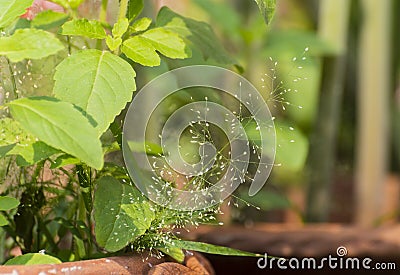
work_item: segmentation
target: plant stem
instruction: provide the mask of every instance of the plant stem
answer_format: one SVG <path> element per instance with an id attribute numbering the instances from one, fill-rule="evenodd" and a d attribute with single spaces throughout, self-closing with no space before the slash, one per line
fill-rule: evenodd
<path id="1" fill-rule="evenodd" d="M 14 99 L 18 99 L 18 96 L 16 84 L 14 72 L 12 68 L 11 64 L 8 58 L 6 58 L 11 76 L 12 91 L 14 96 Z"/>
<path id="2" fill-rule="evenodd" d="M 99 15 L 99 21 L 102 22 L 106 22 L 107 20 L 107 12 L 108 0 L 102 0 L 101 9 Z"/>
<path id="3" fill-rule="evenodd" d="M 93 245 L 92 240 L 93 240 L 92 231 L 92 226 L 91 215 L 93 207 L 92 194 L 93 190 L 92 181 L 92 171 L 90 167 L 82 165 L 78 165 L 77 168 L 79 184 L 80 186 L 81 200 L 79 207 L 79 213 L 80 211 L 79 219 L 85 223 L 89 229 L 89 236 L 87 236 L 88 241 L 87 254 L 86 256 L 90 256 L 92 249 Z"/>
<path id="4" fill-rule="evenodd" d="M 121 0 L 120 2 L 119 13 L 118 18 L 119 20 L 125 18 L 126 16 L 127 11 L 128 7 L 128 4 L 129 0 Z"/>
<path id="5" fill-rule="evenodd" d="M 68 55 L 71 55 L 71 39 L 69 35 L 66 36 L 68 48 Z"/>
<path id="6" fill-rule="evenodd" d="M 6 233 L 0 226 L 0 264 L 3 264 L 5 260 L 5 248 Z"/>

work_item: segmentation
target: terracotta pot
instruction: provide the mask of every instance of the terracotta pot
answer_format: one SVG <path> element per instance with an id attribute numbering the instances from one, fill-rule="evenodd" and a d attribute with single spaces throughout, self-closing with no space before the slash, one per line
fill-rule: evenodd
<path id="1" fill-rule="evenodd" d="M 135 254 L 122 256 L 72 262 L 57 264 L 32 265 L 28 266 L 19 265 L 9 266 L 0 266 L 0 275 L 10 274 L 21 275 L 68 274 L 77 274 L 81 275 L 98 274 L 124 274 L 128 275 L 133 274 L 137 275 L 148 274 L 156 275 L 183 274 L 214 274 L 212 267 L 204 257 L 198 253 L 188 253 L 183 264 L 172 262 L 168 262 L 164 259 L 149 258 L 145 260 L 144 256 Z"/>

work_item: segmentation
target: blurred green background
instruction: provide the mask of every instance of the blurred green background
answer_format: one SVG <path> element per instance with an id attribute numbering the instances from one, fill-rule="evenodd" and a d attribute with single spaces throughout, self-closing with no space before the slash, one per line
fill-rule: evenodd
<path id="1" fill-rule="evenodd" d="M 275 14 L 270 25 L 266 26 L 255 1 L 231 0 L 159 0 L 147 6 L 147 16 L 154 16 L 159 8 L 166 5 L 175 11 L 198 20 L 206 21 L 211 25 L 230 56 L 234 58 L 236 66 L 226 65 L 231 69 L 236 69 L 252 82 L 265 97 L 274 116 L 277 135 L 277 147 L 276 164 L 265 188 L 253 198 L 247 195 L 248 186 L 241 186 L 231 201 L 239 207 L 226 206 L 224 211 L 230 214 L 220 218 L 227 222 L 239 222 L 248 225 L 260 221 L 296 223 L 315 222 L 336 222 L 375 225 L 397 221 L 399 216 L 400 120 L 399 43 L 400 1 L 380 0 L 278 0 Z M 167 69 L 190 64 L 215 64 L 215 60 L 203 61 L 195 51 L 192 59 L 176 62 L 168 62 L 155 69 L 140 69 L 148 77 L 138 79 L 141 85 Z"/>

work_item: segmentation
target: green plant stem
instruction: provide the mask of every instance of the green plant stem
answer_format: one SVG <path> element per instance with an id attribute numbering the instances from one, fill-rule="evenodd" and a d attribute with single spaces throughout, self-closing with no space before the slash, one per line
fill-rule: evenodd
<path id="1" fill-rule="evenodd" d="M 69 35 L 66 36 L 68 48 L 68 54 L 71 55 L 71 40 Z"/>
<path id="2" fill-rule="evenodd" d="M 3 264 L 5 260 L 5 256 L 4 258 L 5 252 L 5 243 L 6 237 L 6 233 L 0 226 L 0 264 Z"/>
<path id="3" fill-rule="evenodd" d="M 128 4 L 129 0 L 122 0 L 120 1 L 119 12 L 118 19 L 120 20 L 126 17 L 127 10 L 128 8 Z"/>
<path id="4" fill-rule="evenodd" d="M 80 188 L 80 192 L 81 194 L 80 199 L 79 210 L 80 214 L 78 218 L 80 220 L 87 224 L 89 231 L 88 241 L 87 256 L 90 256 L 92 249 L 93 245 L 92 240 L 93 240 L 92 231 L 92 224 L 91 215 L 93 207 L 93 202 L 92 197 L 93 193 L 92 178 L 92 169 L 85 165 L 78 165 L 77 168 L 78 177 Z"/>
<path id="5" fill-rule="evenodd" d="M 38 252 L 41 248 L 41 229 L 39 225 L 36 229 L 36 242 L 34 242 L 36 252 L 37 250 Z M 38 213 L 35 213 L 35 220 L 34 224 L 40 225 L 41 221 L 41 219 Z"/>
<path id="6" fill-rule="evenodd" d="M 106 22 L 107 20 L 107 12 L 108 0 L 102 0 L 101 7 L 99 15 L 99 21 L 102 22 Z"/>
<path id="7" fill-rule="evenodd" d="M 11 64 L 8 58 L 6 58 L 11 76 L 12 91 L 15 99 L 18 99 L 17 87 L 16 84 L 14 72 L 12 68 Z"/>

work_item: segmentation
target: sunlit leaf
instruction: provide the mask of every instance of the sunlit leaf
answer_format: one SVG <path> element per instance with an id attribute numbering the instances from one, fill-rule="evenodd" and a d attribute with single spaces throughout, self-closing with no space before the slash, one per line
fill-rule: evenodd
<path id="1" fill-rule="evenodd" d="M 4 55 L 8 57 L 12 62 L 16 62 L 20 61 L 24 59 L 40 59 L 54 54 L 58 52 L 64 48 L 61 42 L 52 34 L 48 32 L 42 30 L 32 29 L 18 29 L 12 36 L 6 37 L 0 37 L 0 55 Z"/>
<path id="2" fill-rule="evenodd" d="M 120 250 L 140 236 L 144 234 L 149 228 L 155 216 L 150 204 L 140 192 L 131 185 L 121 183 L 116 179 L 109 176 L 104 176 L 95 183 L 97 187 L 95 192 L 94 205 L 95 232 L 97 243 L 108 251 L 113 252 Z"/>
<path id="3" fill-rule="evenodd" d="M 160 58 L 156 51 L 170 58 L 176 58 L 183 59 L 191 56 L 191 52 L 189 48 L 186 47 L 186 43 L 175 33 L 165 28 L 156 28 L 147 31 L 139 35 L 137 35 L 125 41 L 122 47 L 122 51 L 127 57 L 140 64 L 147 66 L 156 66 L 160 65 Z"/>
<path id="4" fill-rule="evenodd" d="M 127 17 L 122 19 L 118 20 L 118 22 L 114 24 L 112 31 L 113 36 L 116 37 L 120 37 L 127 31 L 129 24 Z"/>
<path id="5" fill-rule="evenodd" d="M 147 31 L 141 34 L 140 36 L 148 40 L 158 52 L 170 58 L 178 58 L 182 59 L 185 58 L 190 57 L 191 53 L 187 51 L 185 42 L 175 33 L 164 28 L 156 28 Z"/>
<path id="6" fill-rule="evenodd" d="M 10 259 L 3 265 L 29 265 L 48 264 L 58 264 L 62 262 L 58 259 L 52 256 L 39 253 L 29 253 Z"/>
<path id="7" fill-rule="evenodd" d="M 100 141 L 96 129 L 92 126 L 87 118 L 70 103 L 60 101 L 47 97 L 34 97 L 30 98 L 23 98 L 13 101 L 9 104 L 12 116 L 18 121 L 25 130 L 31 133 L 42 141 L 55 148 L 59 149 L 76 157 L 91 166 L 97 169 L 101 169 L 103 165 L 103 154 Z"/>
<path id="8" fill-rule="evenodd" d="M 36 141 L 24 147 L 20 145 L 13 148 L 8 154 L 9 155 L 13 154 L 17 155 L 16 162 L 18 166 L 27 166 L 32 165 L 42 160 L 46 159 L 55 154 L 60 152 L 60 151 L 52 147 L 41 141 Z"/>
<path id="9" fill-rule="evenodd" d="M 26 13 L 26 9 L 30 7 L 32 5 L 33 1 L 34 0 L 0 0 L 0 29 L 4 28 L 8 26 L 18 17 Z"/>
<path id="10" fill-rule="evenodd" d="M 152 21 L 150 18 L 144 17 L 143 17 L 134 22 L 130 28 L 130 29 L 132 33 L 139 32 L 147 30 L 150 25 Z"/>
<path id="11" fill-rule="evenodd" d="M 97 124 L 96 128 L 99 136 L 107 130 L 110 124 L 125 106 L 127 102 L 131 100 L 133 92 L 136 88 L 134 78 L 136 74 L 130 65 L 123 59 L 106 51 L 92 50 L 85 50 L 72 55 L 60 63 L 57 67 L 54 77 L 55 81 L 54 92 L 57 98 L 75 104 L 81 108 L 95 120 Z"/>
<path id="12" fill-rule="evenodd" d="M 106 33 L 100 22 L 93 20 L 90 21 L 86 19 L 76 19 L 65 23 L 62 27 L 62 34 L 64 35 L 68 35 L 83 36 L 94 39 L 102 39 L 106 38 Z"/>
<path id="13" fill-rule="evenodd" d="M 113 51 L 117 49 L 121 44 L 122 43 L 122 39 L 119 37 L 115 38 L 108 35 L 106 38 L 106 43 L 110 50 Z"/>
<path id="14" fill-rule="evenodd" d="M 31 26 L 36 28 L 47 29 L 60 26 L 61 25 L 68 19 L 68 15 L 64 13 L 56 12 L 55 12 L 51 10 L 46 10 L 42 12 L 41 12 L 35 16 L 31 22 Z"/>
<path id="15" fill-rule="evenodd" d="M 156 50 L 150 42 L 144 38 L 140 36 L 135 36 L 130 38 L 123 42 L 122 48 L 122 52 L 129 58 L 134 61 L 145 66 L 156 66 L 160 65 L 161 60 L 159 56 L 156 51 Z"/>
<path id="16" fill-rule="evenodd" d="M 52 162 L 50 167 L 51 169 L 55 169 L 61 167 L 63 167 L 67 165 L 76 164 L 80 163 L 79 159 L 76 158 L 67 154 L 63 154 L 58 157 Z"/>
<path id="17" fill-rule="evenodd" d="M 168 255 L 174 259 L 178 262 L 182 263 L 183 262 L 185 258 L 185 254 L 183 253 L 182 249 L 174 247 L 169 247 L 165 248 L 156 248 L 165 254 Z"/>
<path id="18" fill-rule="evenodd" d="M 273 17 L 275 13 L 276 7 L 276 0 L 255 0 L 265 21 L 266 24 L 269 24 Z"/>
<path id="19" fill-rule="evenodd" d="M 171 244 L 172 246 L 183 249 L 196 251 L 205 253 L 222 255 L 233 256 L 242 256 L 259 257 L 262 255 L 249 252 L 239 250 L 221 246 L 215 245 L 199 242 L 180 240 L 173 240 Z"/>
<path id="20" fill-rule="evenodd" d="M 25 166 L 34 164 L 38 162 L 51 156 L 59 151 L 38 140 L 31 134 L 24 130 L 18 122 L 9 118 L 4 118 L 0 120 L 0 157 L 3 157 L 7 155 L 17 155 L 16 161 L 19 166 Z"/>

